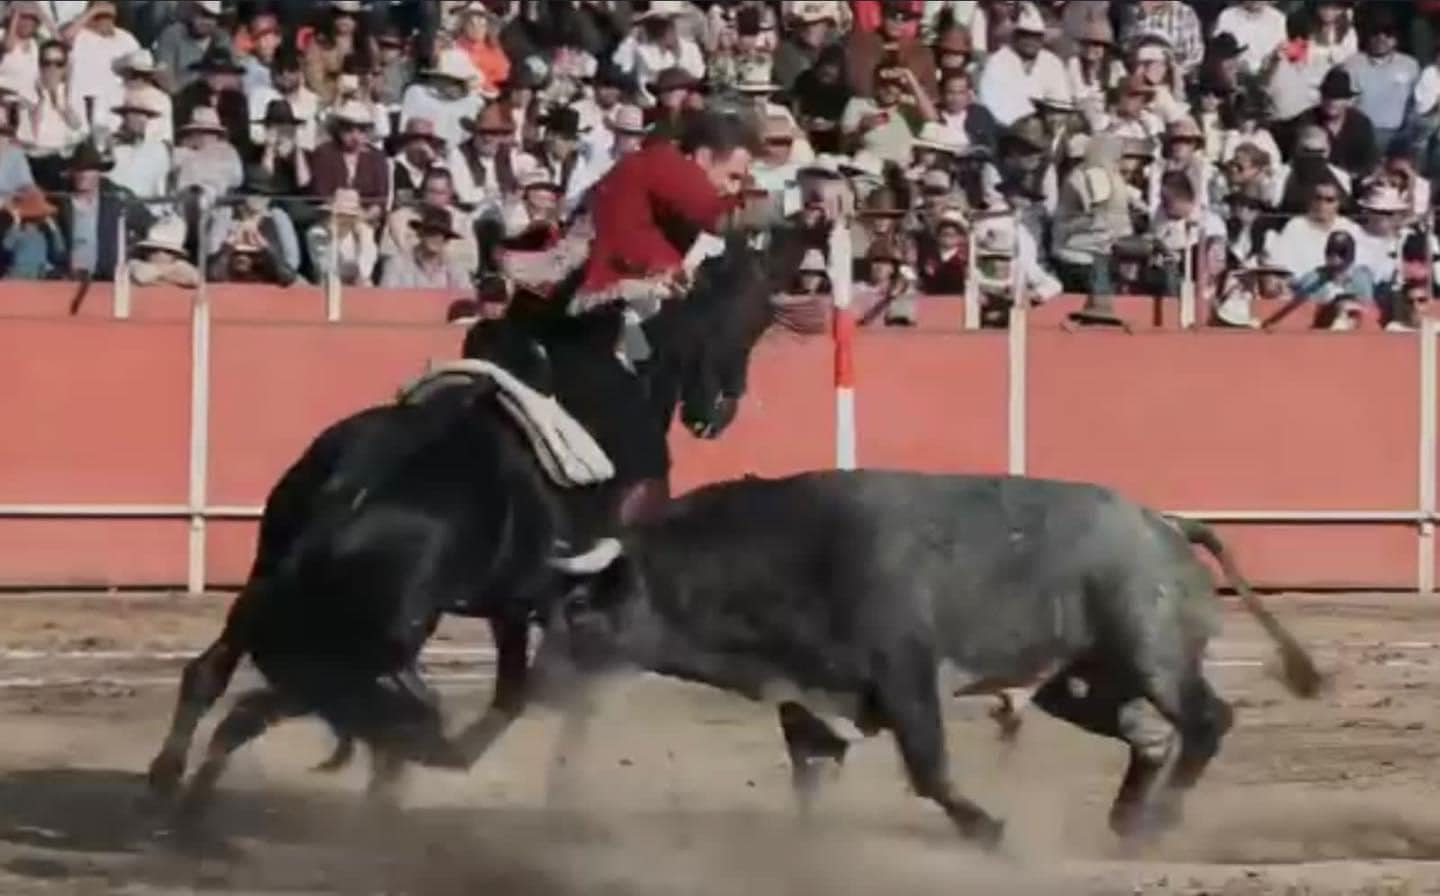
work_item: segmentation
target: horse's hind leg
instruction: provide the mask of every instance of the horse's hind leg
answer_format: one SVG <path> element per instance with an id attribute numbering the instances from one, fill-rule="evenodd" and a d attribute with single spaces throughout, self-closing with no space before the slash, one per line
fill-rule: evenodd
<path id="1" fill-rule="evenodd" d="M 258 592 L 249 587 L 236 598 L 220 638 L 185 666 L 170 728 L 158 753 L 149 766 L 148 779 L 151 792 L 167 799 L 174 795 L 184 774 L 189 750 L 199 721 L 225 692 L 246 649 L 243 621 Z"/>
<path id="2" fill-rule="evenodd" d="M 300 710 L 293 701 L 272 690 L 261 690 L 246 695 L 239 699 L 215 730 L 207 750 L 206 756 L 189 785 L 180 804 L 178 818 L 183 827 L 191 827 L 200 820 L 211 801 L 219 779 L 223 773 L 233 752 L 262 734 L 275 723 L 298 714 Z"/>

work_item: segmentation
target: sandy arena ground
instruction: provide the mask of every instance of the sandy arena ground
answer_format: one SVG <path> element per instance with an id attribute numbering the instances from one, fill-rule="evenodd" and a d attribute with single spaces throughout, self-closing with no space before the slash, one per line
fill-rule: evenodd
<path id="1" fill-rule="evenodd" d="M 306 770 L 332 746 L 327 733 L 309 721 L 286 724 L 237 757 L 212 824 L 229 848 L 200 857 L 182 854 L 156 833 L 164 820 L 145 799 L 141 776 L 168 720 L 181 653 L 200 647 L 216 632 L 224 601 L 0 597 L 0 895 L 30 894 L 327 893 L 656 896 L 947 894 L 1219 894 L 1440 893 L 1440 643 L 1440 602 L 1396 597 L 1332 596 L 1275 600 L 1333 677 L 1332 689 L 1313 703 L 1293 700 L 1266 673 L 1268 650 L 1255 626 L 1231 608 L 1223 638 L 1212 645 L 1212 680 L 1238 707 L 1238 723 L 1211 772 L 1190 800 L 1185 828 L 1141 853 L 1125 855 L 1103 823 L 1125 759 L 1120 744 L 1095 739 L 1032 711 L 1016 747 L 1000 747 L 982 701 L 954 701 L 949 708 L 953 776 L 964 790 L 1010 821 L 1003 853 L 983 857 L 959 842 L 938 810 L 906 793 L 891 745 L 881 737 L 861 746 L 826 792 L 814 825 L 802 829 L 791 808 L 783 749 L 770 710 L 725 695 L 650 678 L 634 681 L 608 695 L 565 810 L 546 809 L 546 774 L 557 723 L 543 712 L 525 720 L 468 776 L 421 772 L 410 781 L 407 812 L 387 820 L 365 813 L 364 763 L 329 778 Z M 457 721 L 479 709 L 488 694 L 484 639 L 475 625 L 447 625 L 430 666 Z"/>

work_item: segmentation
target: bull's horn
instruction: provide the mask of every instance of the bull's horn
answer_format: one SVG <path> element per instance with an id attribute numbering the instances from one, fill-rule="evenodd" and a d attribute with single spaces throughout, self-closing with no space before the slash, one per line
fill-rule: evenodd
<path id="1" fill-rule="evenodd" d="M 617 538 L 602 538 L 597 541 L 591 549 L 583 553 L 569 557 L 552 557 L 549 562 L 553 568 L 570 575 L 589 575 L 598 573 L 609 567 L 622 553 L 622 544 Z"/>

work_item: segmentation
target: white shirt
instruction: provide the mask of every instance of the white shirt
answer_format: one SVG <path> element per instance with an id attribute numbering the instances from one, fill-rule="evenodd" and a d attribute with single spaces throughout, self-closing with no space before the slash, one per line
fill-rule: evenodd
<path id="1" fill-rule="evenodd" d="M 1377 286 L 1393 281 L 1398 269 L 1398 262 L 1403 236 L 1384 237 L 1367 233 L 1356 239 L 1356 263 L 1369 269 Z"/>
<path id="2" fill-rule="evenodd" d="M 1269 3 L 1254 12 L 1239 3 L 1228 6 L 1221 12 L 1216 22 L 1215 33 L 1229 33 L 1246 49 L 1242 57 L 1242 66 L 1246 72 L 1254 73 L 1259 71 L 1268 55 L 1286 41 L 1287 35 L 1285 15 Z"/>
<path id="3" fill-rule="evenodd" d="M 36 101 L 36 85 L 40 77 L 39 58 L 39 41 L 33 37 L 18 44 L 0 58 L 0 77 L 30 103 Z M 0 29 L 0 39 L 4 39 L 5 29 Z"/>
<path id="4" fill-rule="evenodd" d="M 1425 67 L 1415 85 L 1413 94 L 1414 112 L 1417 116 L 1425 116 L 1435 112 L 1440 103 L 1440 65 L 1432 64 Z"/>
<path id="5" fill-rule="evenodd" d="M 1228 130 L 1223 135 L 1219 160 L 1226 163 L 1234 157 L 1236 149 L 1241 145 L 1248 143 L 1268 153 L 1272 165 L 1279 164 L 1282 156 L 1278 145 L 1268 130 L 1259 126 L 1254 132 L 1244 133 L 1238 130 Z"/>
<path id="6" fill-rule="evenodd" d="M 459 146 L 468 136 L 461 123 L 463 119 L 477 117 L 484 104 L 478 95 L 469 93 L 456 100 L 445 99 L 438 95 L 434 88 L 421 82 L 409 86 L 405 91 L 402 98 L 399 127 L 402 133 L 408 120 L 416 117 L 429 119 L 434 125 L 436 135 L 445 140 L 450 147 Z"/>
<path id="7" fill-rule="evenodd" d="M 132 191 L 139 198 L 163 197 L 169 194 L 168 182 L 171 165 L 171 153 L 167 144 L 152 138 L 147 135 L 147 139 L 133 144 L 114 143 L 113 147 L 114 167 L 107 175 L 109 180 Z"/>
<path id="8" fill-rule="evenodd" d="M 293 96 L 284 96 L 272 85 L 267 85 L 251 90 L 247 95 L 247 106 L 251 121 L 251 140 L 258 145 L 263 145 L 266 137 L 263 121 L 268 104 L 275 100 L 283 99 L 289 102 L 292 114 L 303 121 L 296 129 L 296 144 L 307 151 L 315 149 L 319 141 L 319 97 L 302 84 Z"/>
<path id="9" fill-rule="evenodd" d="M 39 105 L 23 110 L 16 137 L 35 155 L 66 154 L 85 137 L 87 130 L 85 126 L 83 109 L 75 110 L 73 101 L 67 104 L 78 126 L 71 126 L 61 109 L 54 103 L 49 91 L 39 92 Z"/>
<path id="10" fill-rule="evenodd" d="M 653 43 L 640 41 L 632 34 L 624 40 L 614 52 L 612 60 L 621 71 L 634 77 L 639 85 L 642 106 L 652 106 L 655 100 L 648 90 L 648 85 L 660 72 L 673 67 L 681 67 L 697 79 L 704 76 L 706 68 L 703 55 L 699 47 L 693 40 L 680 37 L 678 53 L 660 47 Z"/>
<path id="11" fill-rule="evenodd" d="M 1072 98 L 1069 80 L 1063 64 L 1057 56 L 1048 50 L 1042 48 L 1035 59 L 1028 65 L 1007 45 L 991 55 L 985 64 L 979 87 L 979 99 L 991 112 L 1001 126 L 1008 127 L 1017 120 L 1035 112 L 1033 97 Z"/>
<path id="12" fill-rule="evenodd" d="M 1273 234 L 1267 247 L 1271 260 L 1291 271 L 1297 277 L 1322 266 L 1325 261 L 1325 247 L 1330 235 L 1336 232 L 1346 232 L 1355 239 L 1358 254 L 1363 237 L 1361 228 L 1354 222 L 1342 216 L 1337 218 L 1330 227 L 1322 227 L 1314 223 L 1305 215 L 1293 217 L 1278 234 Z"/>
<path id="13" fill-rule="evenodd" d="M 118 59 L 140 49 L 138 42 L 129 32 L 117 27 L 108 38 L 87 27 L 77 31 L 70 53 L 70 81 L 72 97 L 83 106 L 83 97 L 95 96 L 95 115 L 98 120 L 113 106 L 118 104 L 123 94 L 123 82 L 112 66 Z"/>
<path id="14" fill-rule="evenodd" d="M 139 90 L 146 98 L 151 107 L 161 114 L 150 118 L 146 131 L 146 138 L 168 143 L 173 141 L 173 102 L 170 95 L 156 86 L 148 84 Z M 113 111 L 115 103 L 111 106 L 102 122 L 102 129 L 107 133 L 113 134 L 119 130 L 121 123 L 121 116 Z"/>

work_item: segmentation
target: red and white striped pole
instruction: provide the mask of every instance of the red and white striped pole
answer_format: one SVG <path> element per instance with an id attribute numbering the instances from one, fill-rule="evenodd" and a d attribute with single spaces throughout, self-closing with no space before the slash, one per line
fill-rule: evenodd
<path id="1" fill-rule="evenodd" d="M 838 470 L 855 470 L 857 460 L 854 379 L 854 344 L 856 325 L 851 303 L 853 255 L 850 226 L 846 215 L 841 214 L 832 228 L 829 239 L 828 255 L 833 306 L 834 376 L 836 402 L 835 465 Z"/>

